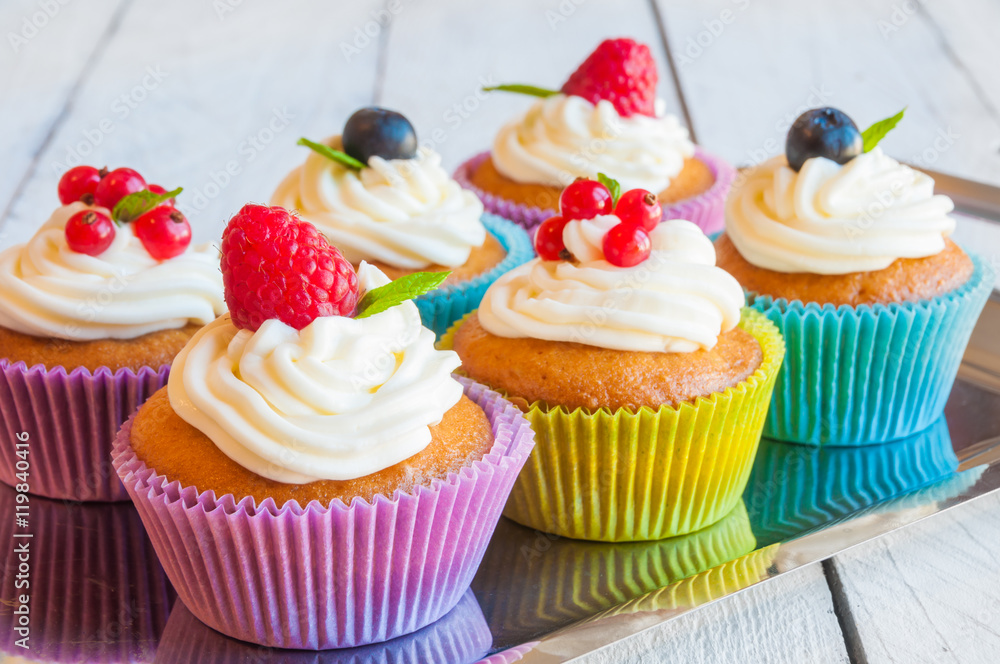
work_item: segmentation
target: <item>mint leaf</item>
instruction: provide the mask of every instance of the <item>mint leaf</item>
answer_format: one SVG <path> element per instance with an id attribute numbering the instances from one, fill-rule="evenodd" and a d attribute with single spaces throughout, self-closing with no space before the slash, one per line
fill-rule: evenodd
<path id="1" fill-rule="evenodd" d="M 365 318 L 381 312 L 432 290 L 439 286 L 452 272 L 419 272 L 404 276 L 386 285 L 366 292 L 357 306 L 355 318 Z"/>
<path id="2" fill-rule="evenodd" d="M 895 115 L 875 123 L 862 132 L 863 144 L 863 151 L 867 153 L 873 149 L 882 139 L 886 134 L 894 128 L 903 117 L 906 107 Z"/>
<path id="3" fill-rule="evenodd" d="M 116 222 L 127 223 L 131 222 L 164 202 L 174 198 L 184 190 L 179 187 L 174 190 L 161 194 L 157 194 L 148 190 L 143 190 L 126 195 L 115 205 L 112 211 L 112 217 Z"/>
<path id="4" fill-rule="evenodd" d="M 326 145 L 309 140 L 305 138 L 300 138 L 297 144 L 308 147 L 319 154 L 345 166 L 352 169 L 357 170 L 364 169 L 366 165 L 360 161 L 341 151 L 333 149 Z"/>
<path id="5" fill-rule="evenodd" d="M 603 173 L 598 173 L 598 181 L 606 187 L 611 192 L 613 201 L 613 206 L 617 204 L 621 194 L 621 188 L 620 183 L 613 179 Z"/>
<path id="6" fill-rule="evenodd" d="M 547 97 L 558 94 L 559 90 L 553 90 L 536 86 L 523 84 L 504 84 L 502 85 L 483 87 L 482 90 L 487 92 L 492 91 L 503 91 L 539 97 Z"/>

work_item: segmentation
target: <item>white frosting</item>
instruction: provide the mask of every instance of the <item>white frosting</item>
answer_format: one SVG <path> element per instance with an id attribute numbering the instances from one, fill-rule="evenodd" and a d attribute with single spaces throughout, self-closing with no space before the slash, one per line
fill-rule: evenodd
<path id="1" fill-rule="evenodd" d="M 378 472 L 417 454 L 431 442 L 429 427 L 440 422 L 444 413 L 458 402 L 464 390 L 450 373 L 461 364 L 455 352 L 434 349 L 435 334 L 422 326 L 417 306 L 411 300 L 367 318 L 320 317 L 299 332 L 278 320 L 267 320 L 256 332 L 236 329 L 227 315 L 202 329 L 176 358 L 168 381 L 169 402 L 180 417 L 204 433 L 229 457 L 252 472 L 278 482 L 300 484 L 323 479 L 348 480 Z M 389 282 L 375 267 L 362 263 L 358 274 L 362 292 Z"/>
<path id="2" fill-rule="evenodd" d="M 687 131 L 672 114 L 653 117 L 638 114 L 627 117 L 620 116 L 612 103 L 602 99 L 596 105 L 580 97 L 557 94 L 538 101 L 522 116 L 499 131 L 493 143 L 492 159 L 499 173 L 517 182 L 542 184 L 563 187 L 579 177 L 595 179 L 600 172 L 620 181 L 623 191 L 641 187 L 656 194 L 664 191 L 683 168 L 685 159 L 694 155 L 694 148 Z"/>
<path id="3" fill-rule="evenodd" d="M 956 222 L 949 216 L 954 203 L 946 196 L 933 194 L 933 178 L 891 159 L 877 147 L 841 165 L 824 158 L 809 158 L 797 174 L 782 155 L 763 163 L 730 193 L 726 208 L 726 231 L 739 252 L 753 265 L 780 272 L 806 272 L 818 274 L 841 274 L 884 269 L 897 259 L 927 257 L 945 249 L 944 237 L 952 233 Z"/>
<path id="4" fill-rule="evenodd" d="M 155 260 L 144 248 L 128 224 L 116 229 L 115 239 L 109 248 L 96 257 L 74 252 L 68 247 L 64 230 L 69 218 L 78 211 L 88 209 L 82 202 L 59 207 L 27 244 L 10 247 L 0 254 L 0 326 L 28 335 L 73 340 L 130 339 L 154 332 L 182 327 L 190 323 L 207 324 L 226 310 L 217 248 L 209 245 L 191 248 L 180 256 L 164 261 Z M 108 214 L 105 208 L 92 208 Z"/>
<path id="5" fill-rule="evenodd" d="M 744 300 L 743 290 L 733 277 L 715 265 L 715 247 L 695 224 L 679 219 L 664 221 L 650 233 L 653 248 L 648 259 L 630 268 L 615 267 L 604 259 L 600 248 L 606 231 L 619 222 L 615 216 L 600 216 L 590 220 L 568 222 L 562 238 L 578 262 L 533 260 L 505 274 L 488 288 L 477 314 L 485 330 L 502 337 L 521 337 L 574 342 L 618 350 L 660 352 L 687 352 L 714 347 L 720 334 L 738 325 Z"/>
<path id="6" fill-rule="evenodd" d="M 368 168 L 356 171 L 311 151 L 304 164 L 293 170 L 281 183 L 274 194 L 271 203 L 293 210 L 315 225 L 355 264 L 363 260 L 376 260 L 402 268 L 419 269 L 433 264 L 454 267 L 465 264 L 473 248 L 481 246 L 487 237 L 481 219 L 484 207 L 475 194 L 463 188 L 440 167 L 441 155 L 421 147 L 414 159 L 388 160 L 372 156 Z M 340 136 L 330 138 L 326 143 L 340 150 Z"/>

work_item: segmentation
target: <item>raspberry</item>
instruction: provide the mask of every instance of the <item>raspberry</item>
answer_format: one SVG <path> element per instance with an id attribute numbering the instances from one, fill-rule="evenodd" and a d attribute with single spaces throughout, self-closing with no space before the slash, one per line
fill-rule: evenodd
<path id="1" fill-rule="evenodd" d="M 300 331 L 318 317 L 353 315 L 358 299 L 358 278 L 352 266 L 335 247 L 331 246 L 313 225 L 300 219 L 283 208 L 247 204 L 233 217 L 223 234 L 221 263 L 226 299 L 234 325 L 239 328 L 257 330 L 266 319 L 278 319 Z"/>
<path id="2" fill-rule="evenodd" d="M 631 39 L 620 38 L 604 40 L 570 77 L 561 89 L 563 93 L 584 98 L 595 104 L 601 99 L 610 101 L 621 116 L 628 117 L 634 114 L 654 116 L 655 94 L 658 76 L 655 63 L 648 47 Z"/>

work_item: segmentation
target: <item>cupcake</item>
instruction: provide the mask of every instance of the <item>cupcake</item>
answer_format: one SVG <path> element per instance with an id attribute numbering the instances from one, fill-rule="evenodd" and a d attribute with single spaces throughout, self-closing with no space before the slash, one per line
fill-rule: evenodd
<path id="1" fill-rule="evenodd" d="M 31 493 L 57 499 L 108 501 L 128 499 L 108 460 L 118 427 L 151 393 L 165 385 L 170 362 L 196 331 L 225 311 L 217 250 L 210 246 L 190 247 L 191 227 L 172 202 L 181 189 L 166 192 L 127 167 L 109 172 L 79 165 L 61 178 L 58 191 L 61 204 L 28 242 L 0 252 L 0 411 L 4 424 L 0 437 L 0 482 L 28 485 Z"/>
<path id="2" fill-rule="evenodd" d="M 479 309 L 454 327 L 440 343 L 459 352 L 464 374 L 501 392 L 523 408 L 536 434 L 536 449 L 517 482 L 504 514 L 527 527 L 574 538 L 607 541 L 649 540 L 689 533 L 717 522 L 734 508 L 746 483 L 784 347 L 778 330 L 759 313 L 743 309 L 743 292 L 734 278 L 716 266 L 713 245 L 696 225 L 683 219 L 658 222 L 660 212 L 641 195 L 616 195 L 617 185 L 581 180 L 568 187 L 566 200 L 601 200 L 599 206 L 566 208 L 540 226 L 534 241 L 540 257 L 504 275 L 488 289 Z"/>
<path id="3" fill-rule="evenodd" d="M 788 135 L 785 153 L 740 176 L 726 205 L 726 231 L 716 242 L 719 265 L 734 275 L 749 293 L 749 306 L 767 316 L 784 334 L 789 352 L 779 377 L 763 434 L 780 440 L 812 444 L 860 445 L 902 438 L 925 428 L 941 415 L 973 327 L 993 286 L 993 273 L 987 261 L 962 249 L 948 238 L 955 226 L 950 198 L 933 194 L 933 179 L 888 157 L 875 143 L 901 116 L 877 124 L 862 134 L 847 116 L 833 108 L 808 111 L 795 121 Z"/>
<path id="4" fill-rule="evenodd" d="M 351 647 L 387 640 L 423 628 L 451 610 L 469 586 L 514 480 L 532 447 L 531 431 L 521 414 L 494 392 L 450 375 L 460 362 L 454 353 L 435 350 L 433 333 L 422 326 L 416 305 L 407 299 L 441 281 L 442 274 L 417 273 L 391 283 L 376 267 L 362 263 L 359 272 L 310 225 L 281 208 L 247 205 L 231 220 L 222 241 L 222 268 L 230 314 L 203 328 L 176 358 L 167 388 L 156 393 L 119 432 L 113 463 L 149 531 L 161 563 L 188 609 L 210 627 L 235 638 L 273 647 L 312 649 Z"/>
<path id="5" fill-rule="evenodd" d="M 440 155 L 425 147 L 418 147 L 416 134 L 410 122 L 400 113 L 379 108 L 362 108 L 348 119 L 342 134 L 319 143 L 304 139 L 299 142 L 314 151 L 283 180 L 272 197 L 272 204 L 294 210 L 317 227 L 356 267 L 364 260 L 394 279 L 416 272 L 451 272 L 441 288 L 415 299 L 425 325 L 440 335 L 457 319 L 477 307 L 485 288 L 501 274 L 531 258 L 531 242 L 522 229 L 497 216 L 486 214 L 477 196 L 461 188 L 440 165 Z"/>
<path id="6" fill-rule="evenodd" d="M 486 90 L 501 90 L 541 97 L 521 116 L 506 125 L 497 133 L 490 152 L 479 154 L 460 166 L 454 177 L 481 197 L 487 210 L 517 222 L 530 230 L 555 213 L 562 190 L 577 178 L 595 179 L 600 172 L 619 181 L 627 189 L 642 189 L 658 197 L 664 208 L 664 218 L 690 219 L 709 234 L 722 230 L 724 200 L 734 175 L 733 167 L 695 146 L 676 116 L 664 114 L 656 97 L 657 69 L 649 48 L 630 39 L 610 39 L 601 43 L 558 91 L 530 85 L 501 85 Z"/>

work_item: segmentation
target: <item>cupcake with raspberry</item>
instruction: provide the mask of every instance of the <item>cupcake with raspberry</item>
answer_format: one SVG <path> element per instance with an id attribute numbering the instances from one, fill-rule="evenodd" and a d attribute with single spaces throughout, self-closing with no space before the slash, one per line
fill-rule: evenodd
<path id="1" fill-rule="evenodd" d="M 749 304 L 781 328 L 790 350 L 779 376 L 764 435 L 781 440 L 820 445 L 858 445 L 899 439 L 928 427 L 942 412 L 974 324 L 991 291 L 995 277 L 987 261 L 962 249 L 949 238 L 955 227 L 950 198 L 933 193 L 933 179 L 888 157 L 876 143 L 902 117 L 902 113 L 861 132 L 850 118 L 834 108 L 808 110 L 790 127 L 785 153 L 741 176 L 727 203 L 726 232 L 716 242 L 720 265 L 734 275 L 749 292 Z"/>
<path id="2" fill-rule="evenodd" d="M 659 198 L 666 219 L 679 218 L 691 220 L 708 234 L 722 229 L 724 200 L 735 172 L 730 165 L 695 146 L 676 117 L 661 112 L 656 98 L 657 68 L 648 47 L 631 39 L 610 39 L 602 42 L 557 91 L 530 85 L 501 85 L 487 90 L 500 90 L 542 97 L 521 116 L 504 126 L 495 137 L 491 151 L 477 155 L 459 167 L 454 177 L 481 197 L 488 211 L 506 217 L 533 231 L 542 221 L 556 214 L 555 208 L 561 191 L 577 178 L 595 179 L 602 172 L 622 183 L 626 189 L 645 189 Z"/>
<path id="3" fill-rule="evenodd" d="M 131 169 L 101 170 L 79 165 L 61 178 L 58 191 L 61 205 L 26 244 L 11 247 L 0 253 L 0 412 L 5 425 L 0 436 L 0 480 L 8 484 L 27 484 L 32 493 L 53 498 L 76 500 L 123 500 L 127 497 L 109 462 L 112 443 L 121 424 L 150 394 L 165 385 L 170 362 L 197 330 L 225 311 L 221 276 L 217 267 L 217 250 L 209 245 L 191 248 L 191 227 L 172 201 L 181 189 L 167 193 Z M 28 444 L 18 446 L 17 434 L 29 437 Z"/>
<path id="4" fill-rule="evenodd" d="M 440 164 L 440 155 L 426 147 L 419 147 L 414 127 L 402 114 L 384 108 L 361 108 L 348 119 L 342 133 L 319 143 L 302 138 L 299 143 L 312 149 L 307 159 L 284 179 L 272 197 L 272 204 L 293 210 L 312 223 L 356 266 L 365 260 L 393 279 L 419 271 L 450 273 L 441 288 L 415 299 L 425 324 L 440 336 L 453 322 L 476 307 L 488 285 L 501 274 L 532 258 L 530 239 L 522 229 L 496 215 L 486 214 L 478 198 L 449 177 Z"/>
<path id="5" fill-rule="evenodd" d="M 450 330 L 440 343 L 458 351 L 464 374 L 507 395 L 524 410 L 536 434 L 536 449 L 517 482 L 504 514 L 519 523 L 543 531 L 580 539 L 611 541 L 649 540 L 689 533 L 716 522 L 733 509 L 745 485 L 784 348 L 779 332 L 759 313 L 743 309 L 744 293 L 734 278 L 716 266 L 713 245 L 697 226 L 686 220 L 659 221 L 662 211 L 641 192 L 618 193 L 617 183 L 604 178 L 606 184 L 583 180 L 571 184 L 561 195 L 561 214 L 542 223 L 534 239 L 538 258 L 502 276 L 487 291 L 479 309 Z"/>
<path id="6" fill-rule="evenodd" d="M 532 447 L 532 432 L 520 412 L 492 391 L 451 374 L 460 362 L 455 354 L 434 349 L 434 334 L 422 325 L 412 297 L 443 281 L 445 273 L 414 273 L 391 283 L 376 267 L 362 263 L 359 272 L 313 226 L 278 207 L 247 205 L 230 221 L 222 241 L 222 268 L 230 314 L 201 329 L 176 358 L 167 388 L 156 392 L 121 430 L 114 451 L 114 465 L 146 525 L 163 567 L 187 608 L 210 627 L 235 638 L 275 647 L 314 649 L 360 646 L 419 630 L 447 613 L 467 590 L 515 478 Z"/>

